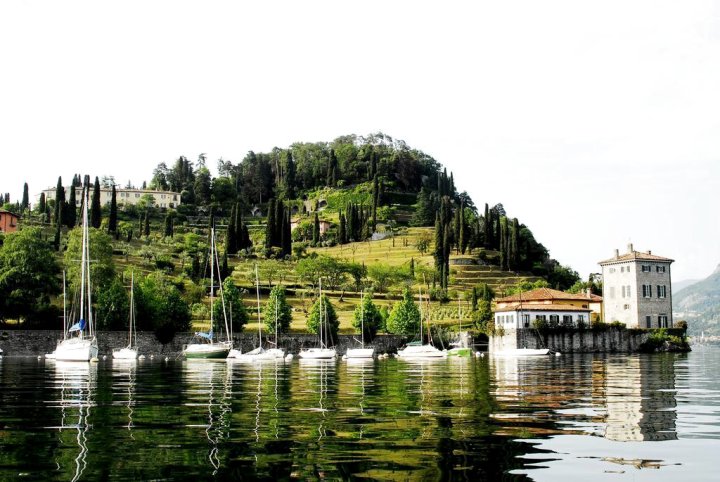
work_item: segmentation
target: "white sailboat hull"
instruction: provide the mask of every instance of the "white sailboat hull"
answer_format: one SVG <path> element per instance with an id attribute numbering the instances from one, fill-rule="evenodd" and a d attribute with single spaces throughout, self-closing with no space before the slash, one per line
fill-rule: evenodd
<path id="1" fill-rule="evenodd" d="M 247 353 L 237 353 L 237 350 L 232 350 L 236 352 L 232 358 L 228 355 L 228 360 L 231 360 L 241 362 L 250 362 L 270 360 L 277 360 L 275 353 L 270 353 L 270 350 L 265 350 L 261 348 L 257 348 Z"/>
<path id="2" fill-rule="evenodd" d="M 114 359 L 136 359 L 138 355 L 137 350 L 128 347 L 114 350 L 112 355 Z"/>
<path id="3" fill-rule="evenodd" d="M 92 339 L 75 337 L 63 340 L 59 343 L 56 349 L 49 358 L 55 359 L 59 361 L 74 361 L 89 362 L 92 358 L 97 358 L 98 352 L 97 340 L 93 337 Z"/>
<path id="4" fill-rule="evenodd" d="M 372 358 L 374 355 L 374 348 L 356 348 L 354 349 L 348 349 L 345 356 L 348 358 Z"/>
<path id="5" fill-rule="evenodd" d="M 438 358 L 444 358 L 448 356 L 448 351 L 440 350 L 431 345 L 427 344 L 425 345 L 410 345 L 403 349 L 398 351 L 398 357 L 406 359 L 415 359 Z"/>
<path id="6" fill-rule="evenodd" d="M 309 349 L 303 350 L 299 353 L 299 357 L 305 359 L 332 359 L 336 357 L 336 350 L 333 348 L 311 348 Z"/>
<path id="7" fill-rule="evenodd" d="M 187 344 L 183 352 L 186 358 L 226 358 L 232 347 L 230 343 L 223 342 L 219 343 L 199 343 Z"/>
<path id="8" fill-rule="evenodd" d="M 522 349 L 517 349 L 503 350 L 497 351 L 490 353 L 494 356 L 506 356 L 510 357 L 527 356 L 544 356 L 549 354 L 549 349 L 536 349 L 520 348 Z"/>

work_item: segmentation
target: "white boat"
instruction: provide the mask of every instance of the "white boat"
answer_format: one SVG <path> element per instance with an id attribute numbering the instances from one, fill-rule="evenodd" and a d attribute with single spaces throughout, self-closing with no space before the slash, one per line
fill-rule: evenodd
<path id="1" fill-rule="evenodd" d="M 439 358 L 445 358 L 448 356 L 448 352 L 444 350 L 440 350 L 429 344 L 422 344 L 417 342 L 415 343 L 409 343 L 405 348 L 398 351 L 398 356 L 403 359 L 416 359 Z"/>
<path id="2" fill-rule="evenodd" d="M 405 359 L 413 359 L 446 358 L 449 353 L 445 350 L 440 350 L 428 343 L 423 343 L 423 338 L 422 293 L 420 293 L 420 308 L 421 312 L 420 329 L 420 340 L 415 342 L 408 343 L 404 349 L 398 350 L 398 357 Z"/>
<path id="3" fill-rule="evenodd" d="M 215 234 L 214 227 L 211 227 L 210 258 L 211 275 L 210 290 L 210 312 L 211 320 L 209 332 L 196 332 L 195 335 L 199 340 L 198 342 L 189 344 L 184 347 L 183 354 L 188 359 L 194 358 L 205 359 L 209 359 L 226 358 L 234 346 L 230 338 L 228 323 L 225 311 L 224 295 L 222 289 L 222 281 L 219 285 L 224 318 L 226 341 L 216 341 L 214 334 L 214 318 L 215 268 L 217 268 L 219 278 L 220 266 L 219 260 L 215 246 Z"/>
<path id="4" fill-rule="evenodd" d="M 92 307 L 92 296 L 90 272 L 89 230 L 88 213 L 88 191 L 86 187 L 84 194 L 82 221 L 81 274 L 80 307 L 79 305 L 78 320 L 63 334 L 64 338 L 59 342 L 55 351 L 51 354 L 51 358 L 61 361 L 74 361 L 87 362 L 97 358 L 98 352 L 97 340 L 95 334 Z M 65 316 L 63 325 L 67 325 Z"/>
<path id="5" fill-rule="evenodd" d="M 336 356 L 336 350 L 327 346 L 323 338 L 323 332 L 327 332 L 327 327 L 325 327 L 327 315 L 323 321 L 322 283 L 320 278 L 319 283 L 319 317 L 318 332 L 320 344 L 320 347 L 305 349 L 300 351 L 299 357 L 303 359 L 319 360 L 322 359 L 334 359 Z"/>
<path id="6" fill-rule="evenodd" d="M 374 355 L 374 348 L 365 348 L 364 341 L 364 290 L 361 296 L 361 300 L 360 304 L 361 308 L 361 348 L 348 348 L 346 352 L 345 357 L 349 359 L 358 358 L 372 358 Z"/>
<path id="7" fill-rule="evenodd" d="M 259 279 L 257 263 L 255 266 L 256 276 L 256 287 L 257 309 L 258 335 L 259 345 L 251 351 L 244 353 L 242 353 L 237 350 L 233 350 L 233 356 L 228 355 L 228 360 L 242 362 L 251 362 L 267 360 L 275 360 L 276 358 L 275 354 L 270 352 L 262 347 L 262 328 L 260 308 Z"/>
<path id="8" fill-rule="evenodd" d="M 131 275 L 130 305 L 129 314 L 129 332 L 128 345 L 123 348 L 113 350 L 113 359 L 129 359 L 133 360 L 138 357 L 137 346 L 137 338 L 135 322 L 134 290 L 134 271 Z M 132 338 L 134 334 L 136 338 Z"/>
<path id="9" fill-rule="evenodd" d="M 522 348 L 518 349 L 513 349 L 503 350 L 491 352 L 492 356 L 506 356 L 510 357 L 527 356 L 544 356 L 550 354 L 550 350 L 546 348 L 544 349 L 537 349 Z"/>

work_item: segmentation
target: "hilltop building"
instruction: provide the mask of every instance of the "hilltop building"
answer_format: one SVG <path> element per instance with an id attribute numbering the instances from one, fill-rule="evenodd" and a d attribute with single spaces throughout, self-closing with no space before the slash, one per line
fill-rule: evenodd
<path id="1" fill-rule="evenodd" d="M 581 324 L 587 325 L 590 321 L 601 318 L 601 297 L 588 293 L 573 294 L 547 288 L 541 288 L 506 297 L 497 299 L 495 313 L 495 326 L 504 329 L 515 329 L 532 328 L 534 320 L 541 320 L 551 325 L 560 326 L 577 326 Z"/>
<path id="2" fill-rule="evenodd" d="M 625 324 L 628 328 L 660 328 L 673 326 L 672 311 L 671 275 L 670 265 L 675 260 L 651 254 L 651 251 L 643 252 L 635 251 L 632 244 L 628 244 L 628 253 L 620 255 L 619 250 L 615 250 L 615 257 L 599 262 L 602 268 L 603 284 L 603 309 L 606 322 L 618 321 Z"/>
<path id="3" fill-rule="evenodd" d="M 176 192 L 144 189 L 138 189 L 116 188 L 116 201 L 119 206 L 126 204 L 137 205 L 144 195 L 148 194 L 153 196 L 155 200 L 155 206 L 162 208 L 175 208 L 181 204 L 181 194 Z M 112 188 L 100 188 L 100 201 L 101 205 L 110 205 L 112 194 Z M 49 188 L 42 191 L 45 194 L 46 200 L 55 199 L 56 192 L 56 188 Z M 79 208 L 82 198 L 82 186 L 77 186 L 75 193 L 76 204 Z M 68 200 L 70 187 L 64 187 L 65 191 L 65 199 Z"/>
<path id="4" fill-rule="evenodd" d="M 5 233 L 11 233 L 16 231 L 19 218 L 16 214 L 2 209 L 0 209 L 0 232 Z"/>

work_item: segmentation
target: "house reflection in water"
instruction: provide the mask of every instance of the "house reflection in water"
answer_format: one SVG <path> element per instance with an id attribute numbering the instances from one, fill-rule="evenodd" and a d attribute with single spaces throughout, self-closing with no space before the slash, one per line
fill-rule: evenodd
<path id="1" fill-rule="evenodd" d="M 606 414 L 605 438 L 616 441 L 660 441 L 677 439 L 676 419 L 675 375 L 672 357 L 639 355 L 615 357 L 596 361 L 599 365 L 594 368 L 594 381 L 603 381 Z"/>

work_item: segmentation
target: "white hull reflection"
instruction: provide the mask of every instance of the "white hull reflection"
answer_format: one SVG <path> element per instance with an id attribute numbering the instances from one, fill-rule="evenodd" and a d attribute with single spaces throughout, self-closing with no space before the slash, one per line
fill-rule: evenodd
<path id="1" fill-rule="evenodd" d="M 519 357 L 530 356 L 543 356 L 551 354 L 549 349 L 536 349 L 520 348 L 522 349 L 517 349 L 503 350 L 497 351 L 490 353 L 494 356 Z"/>

